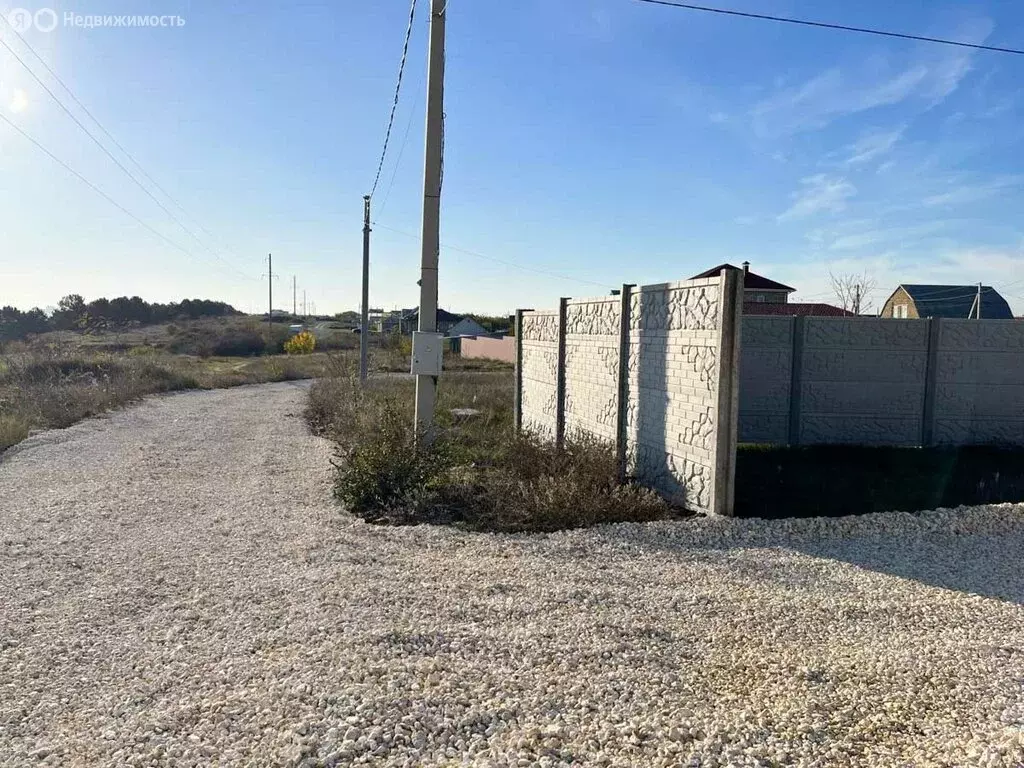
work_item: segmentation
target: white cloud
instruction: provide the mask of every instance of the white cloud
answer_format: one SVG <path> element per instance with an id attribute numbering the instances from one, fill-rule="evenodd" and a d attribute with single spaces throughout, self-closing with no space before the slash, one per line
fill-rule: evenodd
<path id="1" fill-rule="evenodd" d="M 883 227 L 867 228 L 836 235 L 827 246 L 829 250 L 836 251 L 857 250 L 885 244 L 893 246 L 918 245 L 922 239 L 934 240 L 933 236 L 947 228 L 948 224 L 944 219 L 916 225 L 893 227 Z"/>
<path id="2" fill-rule="evenodd" d="M 830 177 L 823 173 L 801 179 L 802 188 L 792 195 L 793 202 L 792 206 L 776 218 L 780 222 L 807 217 L 817 213 L 842 211 L 846 206 L 846 201 L 856 194 L 856 188 L 844 178 Z"/>
<path id="3" fill-rule="evenodd" d="M 870 60 L 856 65 L 834 66 L 815 75 L 802 84 L 786 87 L 776 81 L 774 93 L 754 106 L 750 113 L 755 131 L 762 137 L 778 137 L 822 128 L 839 118 L 914 100 L 922 112 L 940 103 L 956 90 L 971 70 L 972 53 L 964 50 L 949 51 L 945 50 L 920 49 L 920 53 L 897 68 Z M 979 43 L 991 32 L 992 24 L 988 19 L 981 19 L 954 33 L 956 38 Z"/>
<path id="4" fill-rule="evenodd" d="M 1020 191 L 1024 186 L 1024 176 L 1009 176 L 978 184 L 962 184 L 946 191 L 931 195 L 923 199 L 924 205 L 933 207 L 967 205 L 983 201 L 997 195 L 1013 191 Z"/>
<path id="5" fill-rule="evenodd" d="M 890 131 L 876 131 L 865 134 L 848 148 L 849 155 L 845 161 L 847 165 L 854 166 L 864 164 L 876 159 L 892 151 L 901 138 L 905 127 Z"/>
<path id="6" fill-rule="evenodd" d="M 884 79 L 861 79 L 856 75 L 845 74 L 836 67 L 816 76 L 802 86 L 782 90 L 756 105 L 752 112 L 755 131 L 760 135 L 769 137 L 822 128 L 837 118 L 870 110 L 879 107 L 903 102 L 925 87 L 931 74 L 927 67 L 919 65 Z"/>

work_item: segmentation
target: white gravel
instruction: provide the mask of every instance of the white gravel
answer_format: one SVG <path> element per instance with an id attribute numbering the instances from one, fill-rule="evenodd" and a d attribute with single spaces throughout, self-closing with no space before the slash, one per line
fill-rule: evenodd
<path id="1" fill-rule="evenodd" d="M 308 435 L 301 419 L 303 388 L 288 384 L 155 398 L 107 418 L 35 437 L 0 461 L 0 766 L 381 765 L 798 766 L 1020 766 L 1024 760 L 1024 506 L 1002 506 L 913 516 L 897 514 L 794 523 L 709 520 L 641 526 L 624 525 L 548 536 L 491 536 L 428 528 L 380 529 L 345 518 L 329 500 L 329 445 Z"/>

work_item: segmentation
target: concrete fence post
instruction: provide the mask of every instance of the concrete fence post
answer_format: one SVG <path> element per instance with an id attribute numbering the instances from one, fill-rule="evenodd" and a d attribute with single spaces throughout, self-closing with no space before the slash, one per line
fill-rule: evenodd
<path id="1" fill-rule="evenodd" d="M 615 444 L 619 481 L 624 482 L 627 473 L 628 407 L 629 355 L 631 316 L 631 300 L 633 284 L 622 284 L 620 296 L 620 309 L 617 392 L 616 397 L 616 421 Z"/>
<path id="2" fill-rule="evenodd" d="M 800 434 L 802 387 L 802 377 L 805 325 L 806 318 L 802 316 L 794 316 L 792 326 L 791 369 L 790 384 L 788 442 L 789 446 L 796 446 L 800 444 Z"/>
<path id="3" fill-rule="evenodd" d="M 724 269 L 721 273 L 720 300 L 720 334 L 718 354 L 719 366 L 717 402 L 717 428 L 715 454 L 715 473 L 713 511 L 717 514 L 730 516 L 734 515 L 736 460 L 738 442 L 740 335 L 742 324 L 743 274 L 736 269 Z"/>
<path id="4" fill-rule="evenodd" d="M 564 447 L 565 431 L 566 381 L 566 322 L 569 297 L 564 297 L 559 299 L 557 357 L 556 402 L 555 444 L 558 449 Z"/>
<path id="5" fill-rule="evenodd" d="M 935 405 L 937 381 L 938 354 L 941 335 L 942 318 L 928 318 L 927 349 L 923 402 L 921 433 L 921 447 L 933 446 L 934 440 Z"/>
<path id="6" fill-rule="evenodd" d="M 515 352 L 514 373 L 515 379 L 514 402 L 514 426 L 516 433 L 520 433 L 522 429 L 523 376 L 523 312 L 531 310 L 517 309 L 515 313 L 514 331 L 515 337 Z"/>

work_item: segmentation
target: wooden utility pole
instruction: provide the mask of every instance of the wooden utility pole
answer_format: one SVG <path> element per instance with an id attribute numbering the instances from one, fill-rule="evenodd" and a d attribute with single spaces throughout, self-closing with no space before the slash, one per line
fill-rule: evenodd
<path id="1" fill-rule="evenodd" d="M 364 216 L 363 239 L 361 318 L 360 335 L 360 353 L 359 374 L 361 382 L 365 382 L 367 377 L 368 357 L 368 349 L 369 279 L 370 225 L 370 195 L 364 195 Z"/>
<path id="2" fill-rule="evenodd" d="M 424 200 L 423 205 L 420 298 L 418 313 L 418 331 L 436 333 L 437 323 L 440 198 L 443 155 L 443 109 L 445 13 L 448 0 L 431 0 L 430 31 L 428 63 L 425 155 L 424 164 Z M 437 376 L 418 374 L 416 378 L 415 428 L 429 442 L 436 398 Z"/>

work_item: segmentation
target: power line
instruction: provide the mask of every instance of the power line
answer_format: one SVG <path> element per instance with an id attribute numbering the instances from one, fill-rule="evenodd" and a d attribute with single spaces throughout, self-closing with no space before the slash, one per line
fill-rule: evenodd
<path id="1" fill-rule="evenodd" d="M 393 102 L 387 127 L 381 156 L 370 194 L 371 199 L 375 192 L 380 178 L 387 151 L 396 111 L 399 101 L 401 86 L 414 20 L 416 0 L 411 1 L 409 19 L 402 52 Z"/>
<path id="2" fill-rule="evenodd" d="M 914 300 L 925 302 L 946 301 L 958 298 L 963 298 L 969 296 L 973 297 L 978 293 L 978 289 L 976 285 L 971 287 L 965 286 L 950 286 L 934 291 L 920 292 L 914 291 Z M 983 286 L 981 290 L 984 292 L 995 292 L 994 288 L 990 286 Z"/>
<path id="3" fill-rule="evenodd" d="M 141 219 L 119 203 L 73 168 L 54 154 L 48 149 L 6 116 L 0 111 L 0 119 L 9 125 L 18 133 L 51 159 L 70 173 L 116 208 L 153 234 L 174 248 L 184 253 L 193 259 L 197 258 L 194 253 L 169 238 Z"/>
<path id="4" fill-rule="evenodd" d="M 242 275 L 247 279 L 252 279 L 236 267 L 223 259 L 206 246 L 198 236 L 187 227 L 134 175 L 86 126 L 46 84 L 15 50 L 4 40 L 0 37 L 0 43 L 25 69 L 30 75 L 72 120 L 100 149 L 113 162 L 169 217 L 184 231 L 189 235 L 215 258 L 226 266 Z M 6 23 L 13 28 L 10 22 L 0 13 Z M 29 46 L 37 58 L 41 57 Z M 94 121 L 99 125 L 98 121 L 93 117 Z M 119 146 L 115 140 L 114 145 Z"/>
<path id="5" fill-rule="evenodd" d="M 386 206 L 396 179 L 402 157 L 408 140 L 411 127 L 419 102 L 418 97 L 412 107 L 399 151 L 388 187 L 380 207 L 377 211 L 378 215 L 382 214 Z"/>
<path id="6" fill-rule="evenodd" d="M 180 211 L 208 236 L 212 241 L 216 241 L 216 237 L 193 216 L 161 185 L 151 176 L 141 164 L 111 133 L 77 96 L 58 74 L 23 36 L 10 23 L 4 16 L 5 21 L 22 43 L 33 55 L 55 81 L 59 84 L 75 103 L 96 125 L 120 152 L 124 154 L 127 158 L 151 184 L 159 191 Z"/>
<path id="7" fill-rule="evenodd" d="M 568 281 L 597 286 L 603 289 L 607 289 L 607 285 L 593 281 L 564 275 L 546 270 L 530 267 L 454 246 L 442 243 L 441 246 L 449 250 L 465 254 L 470 256 L 505 265 L 512 268 L 544 275 Z M 374 221 L 374 226 L 405 236 L 418 240 L 420 236 L 390 227 Z"/>
<path id="8" fill-rule="evenodd" d="M 778 16 L 696 5 L 668 0 L 636 0 L 638 2 L 717 14 L 798 25 L 844 31 L 917 41 L 934 43 L 959 47 L 1020 55 L 1024 55 L 1024 50 L 970 43 L 966 42 L 882 30 Z"/>

